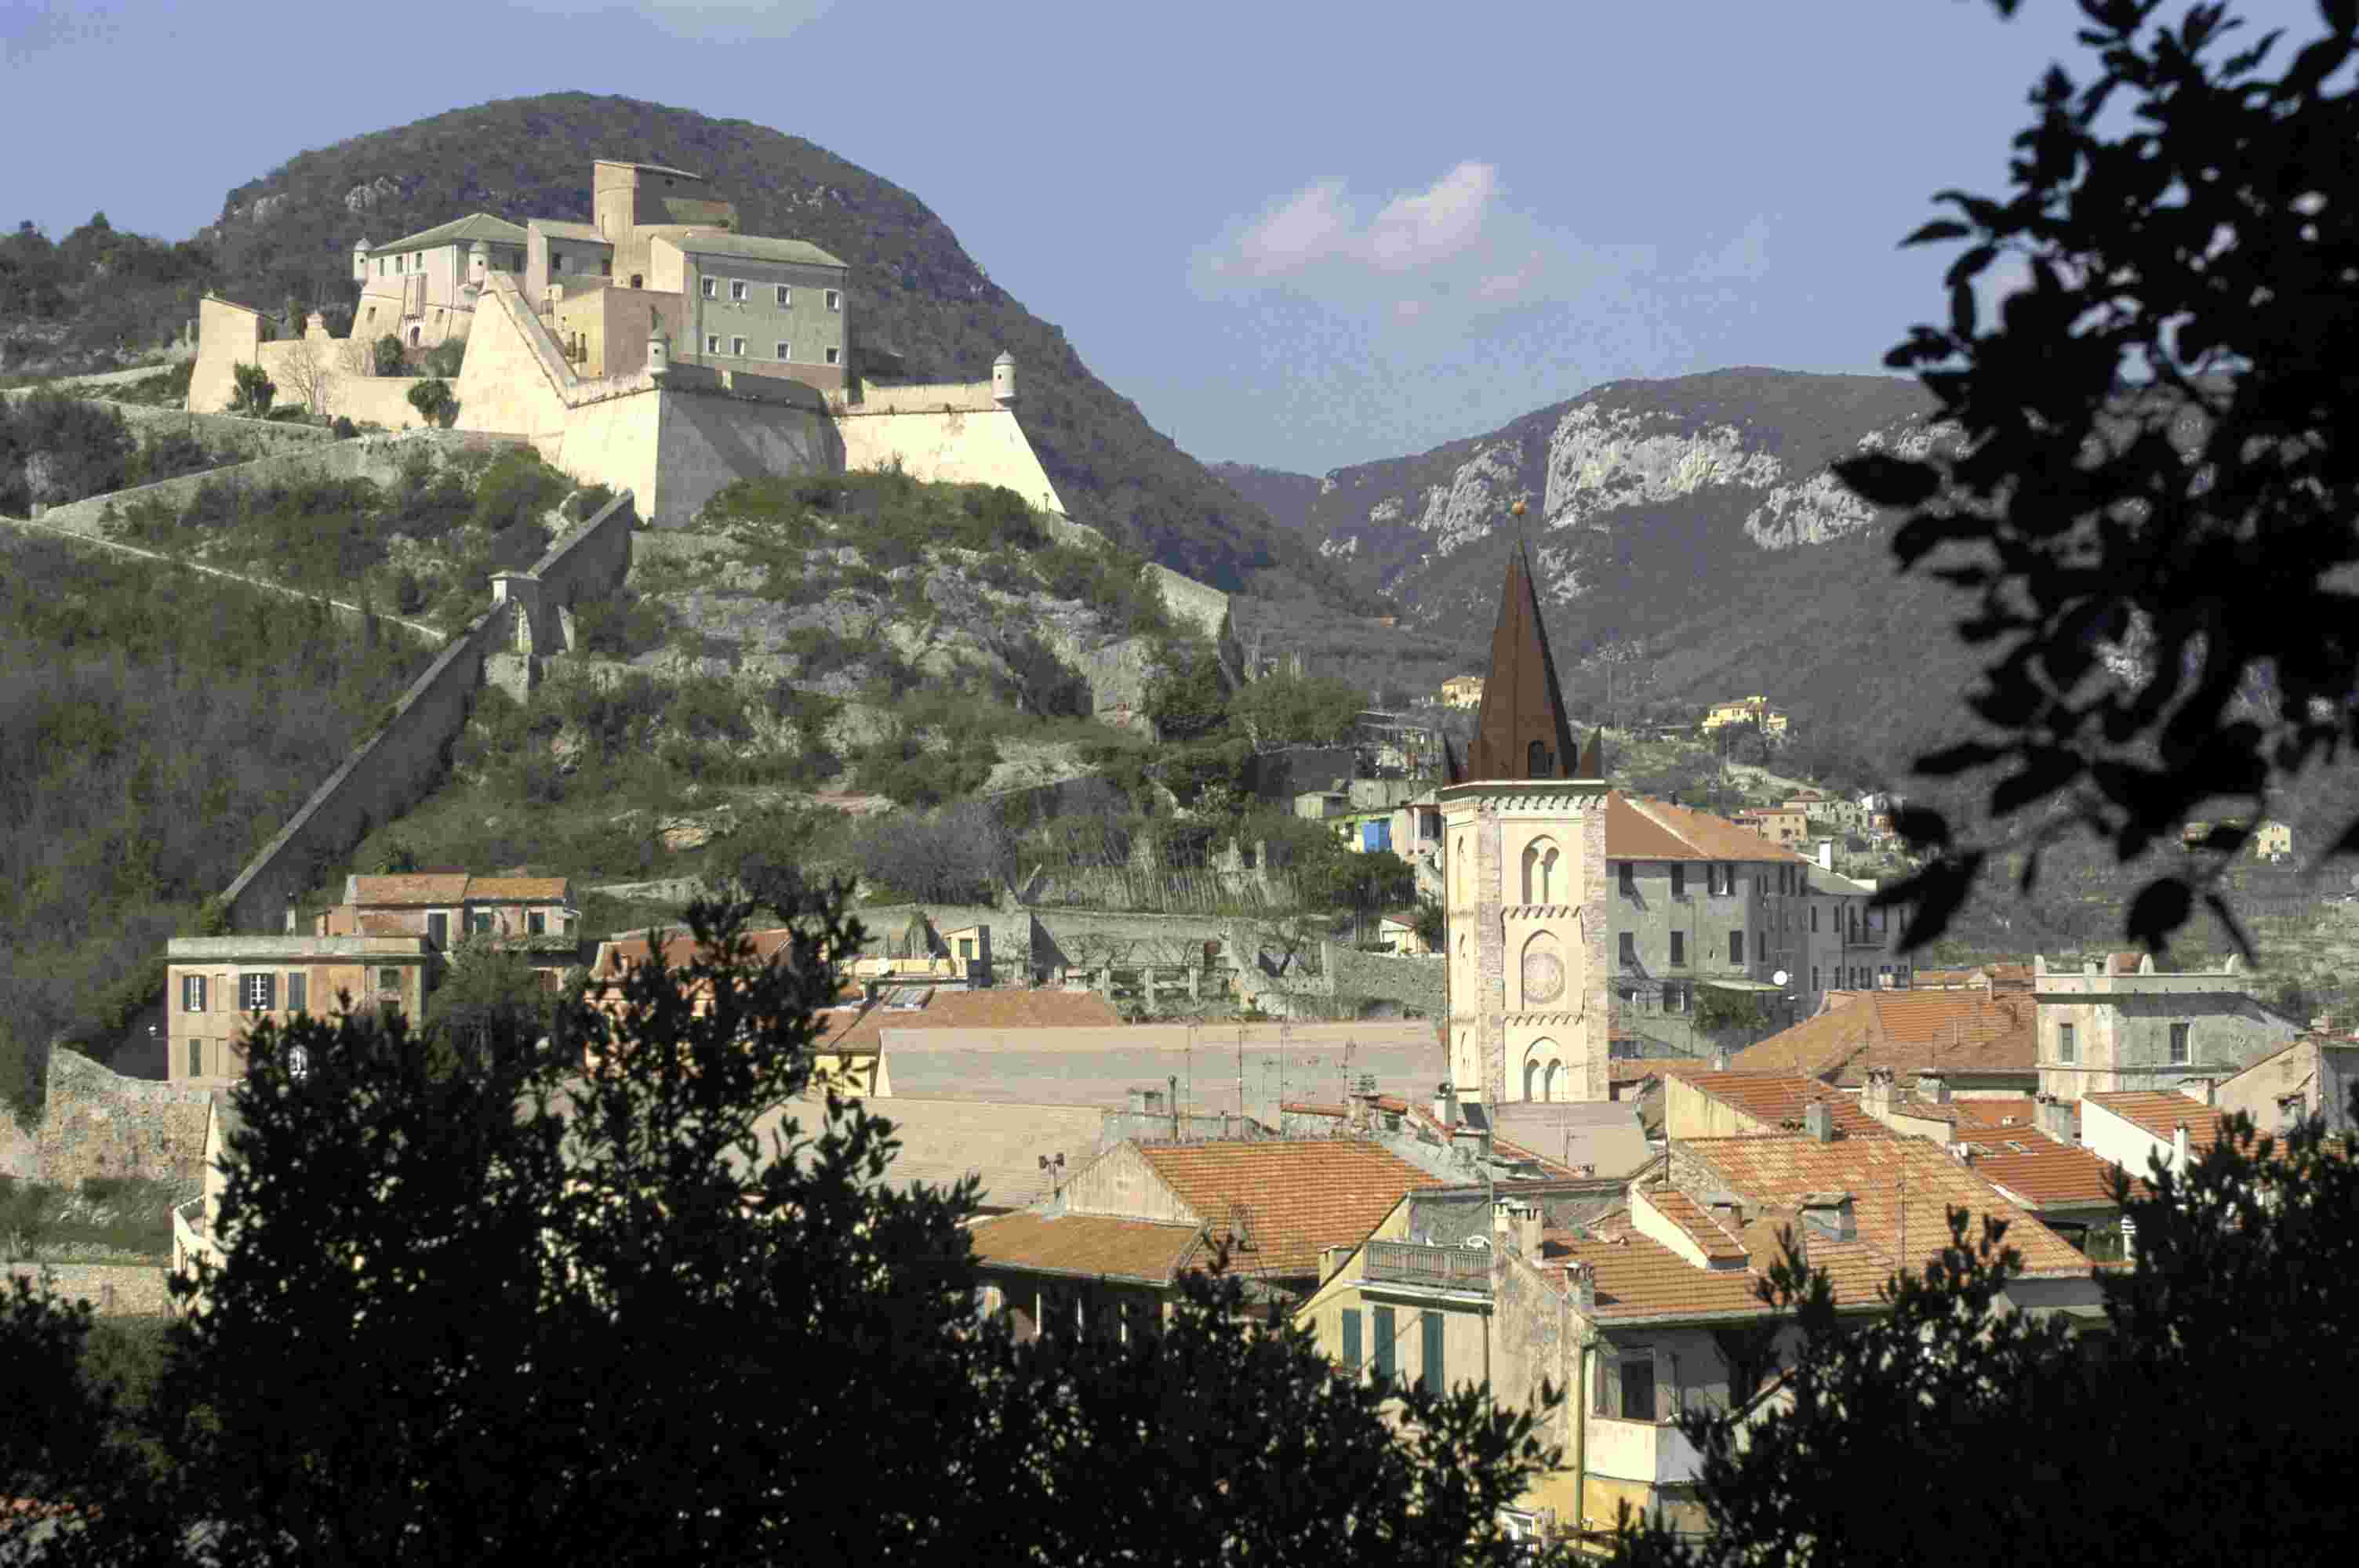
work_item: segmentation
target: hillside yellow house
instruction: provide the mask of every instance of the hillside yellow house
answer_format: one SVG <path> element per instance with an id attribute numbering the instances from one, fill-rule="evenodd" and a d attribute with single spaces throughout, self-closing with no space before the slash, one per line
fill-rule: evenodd
<path id="1" fill-rule="evenodd" d="M 1701 728 L 1707 733 L 1725 726 L 1751 722 L 1757 723 L 1764 734 L 1783 733 L 1788 725 L 1787 716 L 1771 708 L 1764 696 L 1758 694 L 1713 705 L 1708 711 Z"/>
<path id="2" fill-rule="evenodd" d="M 1461 708 L 1476 708 L 1480 707 L 1484 687 L 1484 676 L 1468 675 L 1449 678 L 1440 687 L 1440 700 L 1446 706 Z"/>

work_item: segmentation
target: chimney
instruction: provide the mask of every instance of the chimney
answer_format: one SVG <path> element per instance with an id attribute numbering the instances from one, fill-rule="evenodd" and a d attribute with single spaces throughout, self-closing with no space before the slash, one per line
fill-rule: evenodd
<path id="1" fill-rule="evenodd" d="M 1832 1141 L 1834 1137 L 1834 1121 L 1832 1105 L 1821 1099 L 1810 1101 L 1805 1109 L 1804 1124 L 1806 1134 L 1813 1142 L 1825 1143 Z"/>
<path id="2" fill-rule="evenodd" d="M 1596 1290 L 1593 1266 L 1585 1260 L 1570 1265 L 1566 1277 L 1575 1310 L 1593 1316 L 1596 1305 Z"/>
<path id="3" fill-rule="evenodd" d="M 1535 1205 L 1510 1200 L 1497 1203 L 1494 1209 L 1494 1229 L 1497 1246 L 1510 1248 L 1527 1259 L 1537 1260 L 1540 1255 L 1543 1221 L 1541 1210 Z"/>
<path id="4" fill-rule="evenodd" d="M 1733 1070 L 1733 1055 L 1726 1049 L 1714 1052 L 1712 1058 L 1712 1071 L 1725 1073 Z"/>
<path id="5" fill-rule="evenodd" d="M 1950 1094 L 1944 1075 L 1940 1070 L 1929 1067 L 1919 1071 L 1917 1085 L 1917 1095 L 1919 1098 L 1936 1105 L 1950 1103 Z"/>
<path id="6" fill-rule="evenodd" d="M 2182 1121 L 2175 1125 L 2173 1139 L 2173 1173 L 2183 1174 L 2188 1168 L 2190 1158 L 2190 1147 L 2189 1131 L 2187 1125 Z"/>
<path id="7" fill-rule="evenodd" d="M 1887 1114 L 1891 1111 L 1894 1088 L 1894 1076 L 1890 1069 L 1872 1068 L 1866 1074 L 1863 1095 L 1863 1108 L 1873 1115 Z"/>
<path id="8" fill-rule="evenodd" d="M 1452 1128 L 1450 1140 L 1451 1153 L 1459 1162 L 1479 1170 L 1490 1155 L 1490 1134 L 1464 1123 Z"/>
<path id="9" fill-rule="evenodd" d="M 1457 1127 L 1457 1107 L 1453 1085 L 1446 1081 L 1438 1085 L 1432 1106 L 1432 1114 L 1446 1134 Z"/>
<path id="10" fill-rule="evenodd" d="M 1801 1218 L 1804 1227 L 1818 1236 L 1832 1241 L 1847 1242 L 1857 1239 L 1854 1200 L 1848 1191 L 1806 1193 L 1800 1199 Z"/>
<path id="11" fill-rule="evenodd" d="M 285 934 L 291 935 L 298 934 L 298 908 L 296 900 L 290 895 L 285 907 L 284 926 Z"/>

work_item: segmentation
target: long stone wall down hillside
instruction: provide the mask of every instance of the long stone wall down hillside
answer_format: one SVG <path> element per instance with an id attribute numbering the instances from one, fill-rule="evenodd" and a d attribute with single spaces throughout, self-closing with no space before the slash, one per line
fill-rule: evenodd
<path id="1" fill-rule="evenodd" d="M 188 435 L 213 450 L 250 460 L 324 445 L 339 439 L 332 430 L 316 425 L 256 419 L 221 414 L 190 413 L 179 409 L 108 401 L 98 395 L 88 399 L 119 416 L 134 436 Z M 0 392 L 0 400 L 21 401 L 45 389 L 30 387 Z"/>
<path id="2" fill-rule="evenodd" d="M 159 1264 L 89 1264 L 0 1261 L 0 1288 L 13 1290 L 13 1280 L 25 1278 L 38 1293 L 47 1272 L 59 1298 L 66 1303 L 88 1302 L 101 1317 L 139 1317 L 165 1315 L 172 1311 L 168 1281 L 170 1272 Z"/>
<path id="3" fill-rule="evenodd" d="M 346 851 L 371 829 L 415 804 L 441 774 L 448 746 L 463 725 L 487 655 L 502 650 L 513 631 L 513 618 L 487 611 L 451 643 L 402 696 L 386 726 L 364 740 L 233 881 L 223 896 L 233 930 L 257 933 L 281 930 L 286 904 L 313 885 L 321 866 Z M 627 563 L 634 497 L 625 491 L 541 557 L 571 592 L 589 587 L 602 570 L 619 576 Z M 543 594 L 547 584 L 529 572 L 526 582 Z"/>
<path id="4" fill-rule="evenodd" d="M 71 542 L 77 546 L 95 549 L 191 572 L 294 601 L 324 604 L 338 620 L 359 627 L 371 612 L 352 601 L 313 595 L 270 581 L 185 560 L 162 553 L 38 522 L 0 515 L 0 525 Z M 392 627 L 419 641 L 440 644 L 447 633 L 435 626 L 378 612 L 379 623 Z"/>
<path id="5" fill-rule="evenodd" d="M 75 1187 L 86 1179 L 129 1177 L 181 1184 L 192 1196 L 201 1184 L 206 1131 L 212 1094 L 229 1080 L 170 1083 L 126 1077 L 77 1053 L 61 1049 L 51 1053 L 47 1075 L 44 1112 L 36 1138 L 38 1180 Z"/>
<path id="6" fill-rule="evenodd" d="M 246 488 L 310 480 L 362 478 L 384 485 L 397 481 L 410 457 L 422 448 L 444 455 L 464 450 L 496 450 L 519 444 L 513 438 L 482 433 L 424 430 L 394 435 L 363 437 L 284 452 L 246 462 L 107 493 L 45 510 L 40 520 L 62 530 L 98 535 L 107 511 L 158 501 L 176 510 L 185 509 L 206 484 Z"/>

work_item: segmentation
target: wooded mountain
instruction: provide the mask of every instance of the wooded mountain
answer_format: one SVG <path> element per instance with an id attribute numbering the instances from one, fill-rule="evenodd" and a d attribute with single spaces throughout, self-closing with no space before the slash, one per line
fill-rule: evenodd
<path id="1" fill-rule="evenodd" d="M 1760 692 L 1864 772 L 1890 774 L 1915 752 L 1953 738 L 1970 722 L 1959 697 L 1977 662 L 1951 630 L 1969 602 L 1941 582 L 1897 574 L 1887 546 L 1892 520 L 1857 500 L 1833 479 L 1828 465 L 1869 445 L 1914 450 L 1929 440 L 1926 396 L 1913 380 L 1740 368 L 1668 380 L 1616 382 L 1525 416 L 1495 430 L 1415 455 L 1309 475 L 1223 464 L 1214 470 L 1400 611 L 1405 624 L 1461 639 L 1469 670 L 1477 670 L 1513 532 L 1506 509 L 1524 500 L 1544 606 L 1571 703 L 1588 713 L 1603 711 L 1610 665 L 1614 706 L 1625 717 L 1674 702 L 1690 718 L 1700 703 Z"/>
<path id="2" fill-rule="evenodd" d="M 860 296 L 854 355 L 869 372 L 927 381 L 981 380 L 1002 348 L 1022 364 L 1025 429 L 1076 518 L 1101 527 L 1164 564 L 1226 589 L 1339 600 L 1353 597 L 1340 573 L 1152 428 L 1136 406 L 1093 376 L 1060 329 L 1032 315 L 963 251 L 952 232 L 915 195 L 807 140 L 763 126 L 623 98 L 569 92 L 487 103 L 310 151 L 227 193 L 219 220 L 196 238 L 215 258 L 219 293 L 274 312 L 291 296 L 322 307 L 351 302 L 350 248 L 362 236 L 380 243 L 479 209 L 519 222 L 537 217 L 588 221 L 592 159 L 619 157 L 680 167 L 703 175 L 738 206 L 746 232 L 808 239 L 850 263 Z"/>

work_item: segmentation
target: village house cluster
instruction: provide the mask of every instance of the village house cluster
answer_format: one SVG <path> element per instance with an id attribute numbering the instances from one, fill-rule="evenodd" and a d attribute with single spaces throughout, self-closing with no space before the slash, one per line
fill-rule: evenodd
<path id="1" fill-rule="evenodd" d="M 1601 732 L 1582 741 L 1569 727 L 1527 565 L 1520 552 L 1508 568 L 1473 740 L 1446 748 L 1437 786 L 1343 793 L 1338 819 L 1362 846 L 1406 851 L 1448 910 L 1441 1005 L 1433 1016 L 1353 1023 L 1128 1022 L 1086 970 L 1041 968 L 1043 928 L 995 911 L 919 910 L 860 954 L 835 955 L 842 990 L 818 1021 L 810 1097 L 769 1116 L 814 1118 L 828 1089 L 868 1101 L 893 1119 L 901 1146 L 887 1184 L 978 1182 L 976 1310 L 1032 1336 L 1151 1336 L 1173 1311 L 1187 1274 L 1222 1262 L 1259 1321 L 1293 1321 L 1348 1375 L 1443 1390 L 1471 1382 L 1536 1413 L 1560 1455 L 1506 1514 L 1519 1536 L 1603 1542 L 1621 1508 L 1696 1528 L 1701 1458 L 1675 1425 L 1680 1411 L 1710 1406 L 1749 1419 L 1778 1407 L 1790 1337 L 1756 1290 L 1790 1239 L 1850 1314 L 1882 1312 L 1881 1282 L 1939 1254 L 1953 1206 L 2006 1221 L 2025 1264 L 1996 1306 L 2102 1331 L 2099 1278 L 2136 1255 L 2111 1179 L 2197 1159 L 2237 1110 L 2275 1130 L 2312 1117 L 2346 1130 L 2359 1047 L 2263 1006 L 2241 967 L 2170 974 L 2136 957 L 1913 970 L 1862 887 L 1756 830 L 1614 787 Z M 592 1005 L 615 1008 L 632 966 L 691 962 L 685 936 L 581 940 L 571 891 L 561 879 L 431 872 L 354 878 L 308 931 L 172 942 L 173 1078 L 234 1082 L 242 1028 L 255 1019 L 352 1007 L 417 1010 L 439 966 L 470 940 L 511 946 L 556 984 L 577 973 Z M 182 1260 L 225 1255 L 215 1228 L 234 1099 L 212 1096 L 207 1192 L 175 1220 Z M 1698 1023 L 1710 998 L 1751 1007 L 1757 1022 L 1737 1041 Z M 756 960 L 778 961 L 791 932 L 756 934 Z"/>

